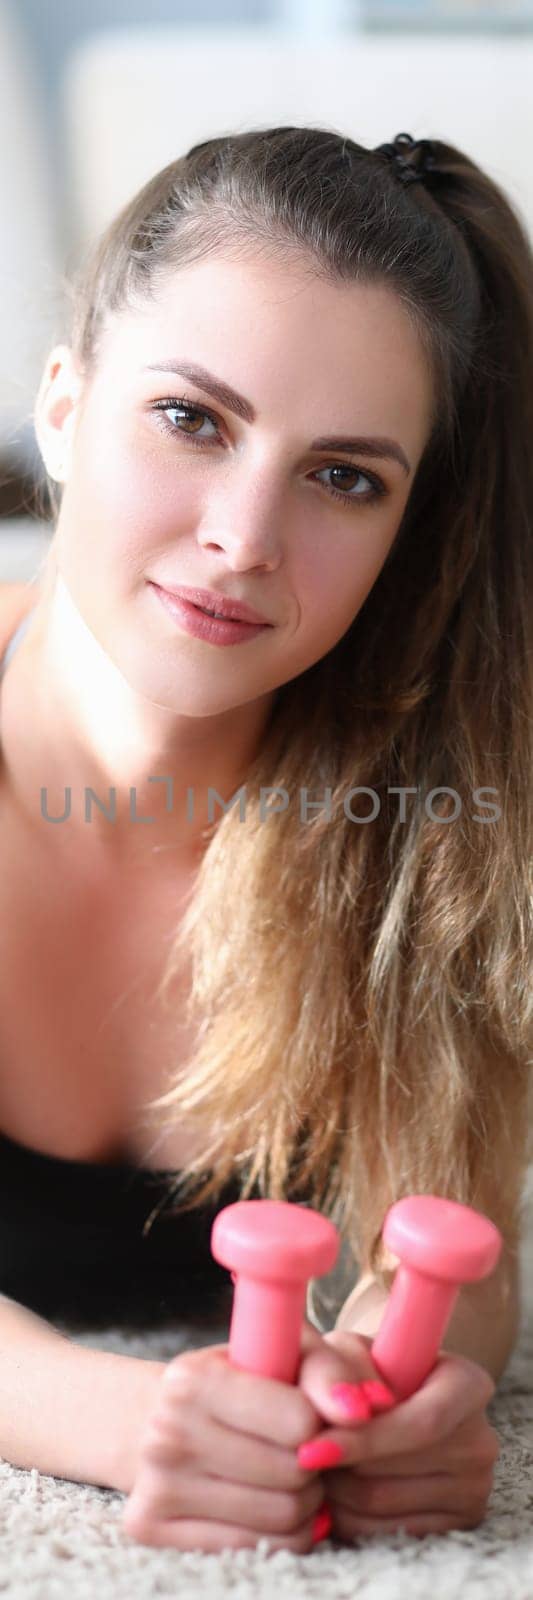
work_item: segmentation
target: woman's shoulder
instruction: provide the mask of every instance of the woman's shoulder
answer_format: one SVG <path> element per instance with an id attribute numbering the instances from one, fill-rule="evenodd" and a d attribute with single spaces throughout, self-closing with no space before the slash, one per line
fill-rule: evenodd
<path id="1" fill-rule="evenodd" d="M 36 589 L 35 584 L 29 583 L 0 581 L 0 661 L 18 625 L 36 603 Z"/>

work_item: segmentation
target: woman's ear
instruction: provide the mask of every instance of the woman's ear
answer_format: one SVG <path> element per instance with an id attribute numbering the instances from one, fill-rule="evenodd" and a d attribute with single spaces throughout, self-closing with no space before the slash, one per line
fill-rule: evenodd
<path id="1" fill-rule="evenodd" d="M 58 482 L 65 482 L 68 475 L 70 449 L 77 416 L 77 411 L 82 391 L 82 377 L 76 364 L 71 347 L 60 343 L 54 347 L 47 358 L 37 396 L 34 412 L 34 425 L 37 442 L 45 466 L 49 476 Z"/>

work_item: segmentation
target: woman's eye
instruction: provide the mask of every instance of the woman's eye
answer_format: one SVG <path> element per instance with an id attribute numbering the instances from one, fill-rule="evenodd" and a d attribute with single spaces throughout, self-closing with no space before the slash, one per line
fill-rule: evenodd
<path id="1" fill-rule="evenodd" d="M 321 469 L 322 472 L 348 474 L 349 478 L 363 480 L 370 487 L 363 493 L 359 490 L 353 493 L 344 492 L 339 489 L 329 485 L 329 493 L 339 500 L 352 505 L 357 501 L 367 504 L 372 501 L 376 501 L 387 492 L 380 479 L 369 474 L 362 472 L 359 468 L 342 464 Z M 320 473 L 315 474 L 319 477 Z"/>
<path id="2" fill-rule="evenodd" d="M 210 446 L 221 436 L 216 420 L 205 408 L 191 404 L 185 400 L 169 399 L 155 403 L 153 410 L 158 413 L 157 422 L 166 432 L 180 435 L 197 447 Z M 368 488 L 363 493 L 358 486 L 355 492 L 349 492 L 350 484 L 345 491 L 330 484 L 325 485 L 327 492 L 342 504 L 349 506 L 377 501 L 388 492 L 383 482 L 377 475 L 364 472 L 353 464 L 342 463 L 332 465 L 321 469 L 314 476 L 318 479 L 325 473 L 339 473 L 367 484 Z M 169 413 L 181 414 L 180 422 L 192 423 L 195 418 L 201 420 L 200 430 L 194 427 L 192 432 L 170 421 Z M 215 434 L 202 437 L 201 431 L 206 421 L 211 424 Z"/>
<path id="3" fill-rule="evenodd" d="M 181 433 L 188 439 L 201 445 L 210 443 L 213 436 L 205 438 L 200 436 L 197 427 L 191 433 L 169 421 L 168 413 L 182 413 L 181 421 L 191 422 L 195 418 L 207 419 L 215 429 L 215 435 L 219 432 L 215 420 L 208 411 L 203 408 L 191 405 L 181 401 L 168 400 L 156 403 L 154 410 L 159 413 L 158 421 L 168 432 Z"/>

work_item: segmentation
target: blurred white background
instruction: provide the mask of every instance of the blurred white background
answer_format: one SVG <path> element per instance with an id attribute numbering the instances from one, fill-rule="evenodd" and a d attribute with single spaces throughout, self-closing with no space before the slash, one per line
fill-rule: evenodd
<path id="1" fill-rule="evenodd" d="M 504 186 L 533 236 L 533 0 L 354 0 L 196 0 L 192 9 L 188 0 L 0 0 L 0 134 L 3 157 L 0 176 L 0 580 L 28 580 L 35 574 L 51 532 L 45 516 L 36 520 L 35 486 L 43 472 L 34 434 L 32 412 L 46 354 L 69 331 L 64 283 L 98 233 L 147 178 L 194 143 L 225 132 L 280 123 L 317 123 L 373 146 L 407 128 L 415 137 L 441 137 L 460 145 Z"/>

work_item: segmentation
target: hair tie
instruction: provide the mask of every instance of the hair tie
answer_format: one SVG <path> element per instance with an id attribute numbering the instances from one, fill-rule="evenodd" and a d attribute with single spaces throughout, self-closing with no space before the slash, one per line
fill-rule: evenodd
<path id="1" fill-rule="evenodd" d="M 383 153 L 393 166 L 397 176 L 403 184 L 424 180 L 429 172 L 437 170 L 436 150 L 434 142 L 429 139 L 414 140 L 409 133 L 398 133 L 393 142 L 379 145 L 373 153 Z"/>

